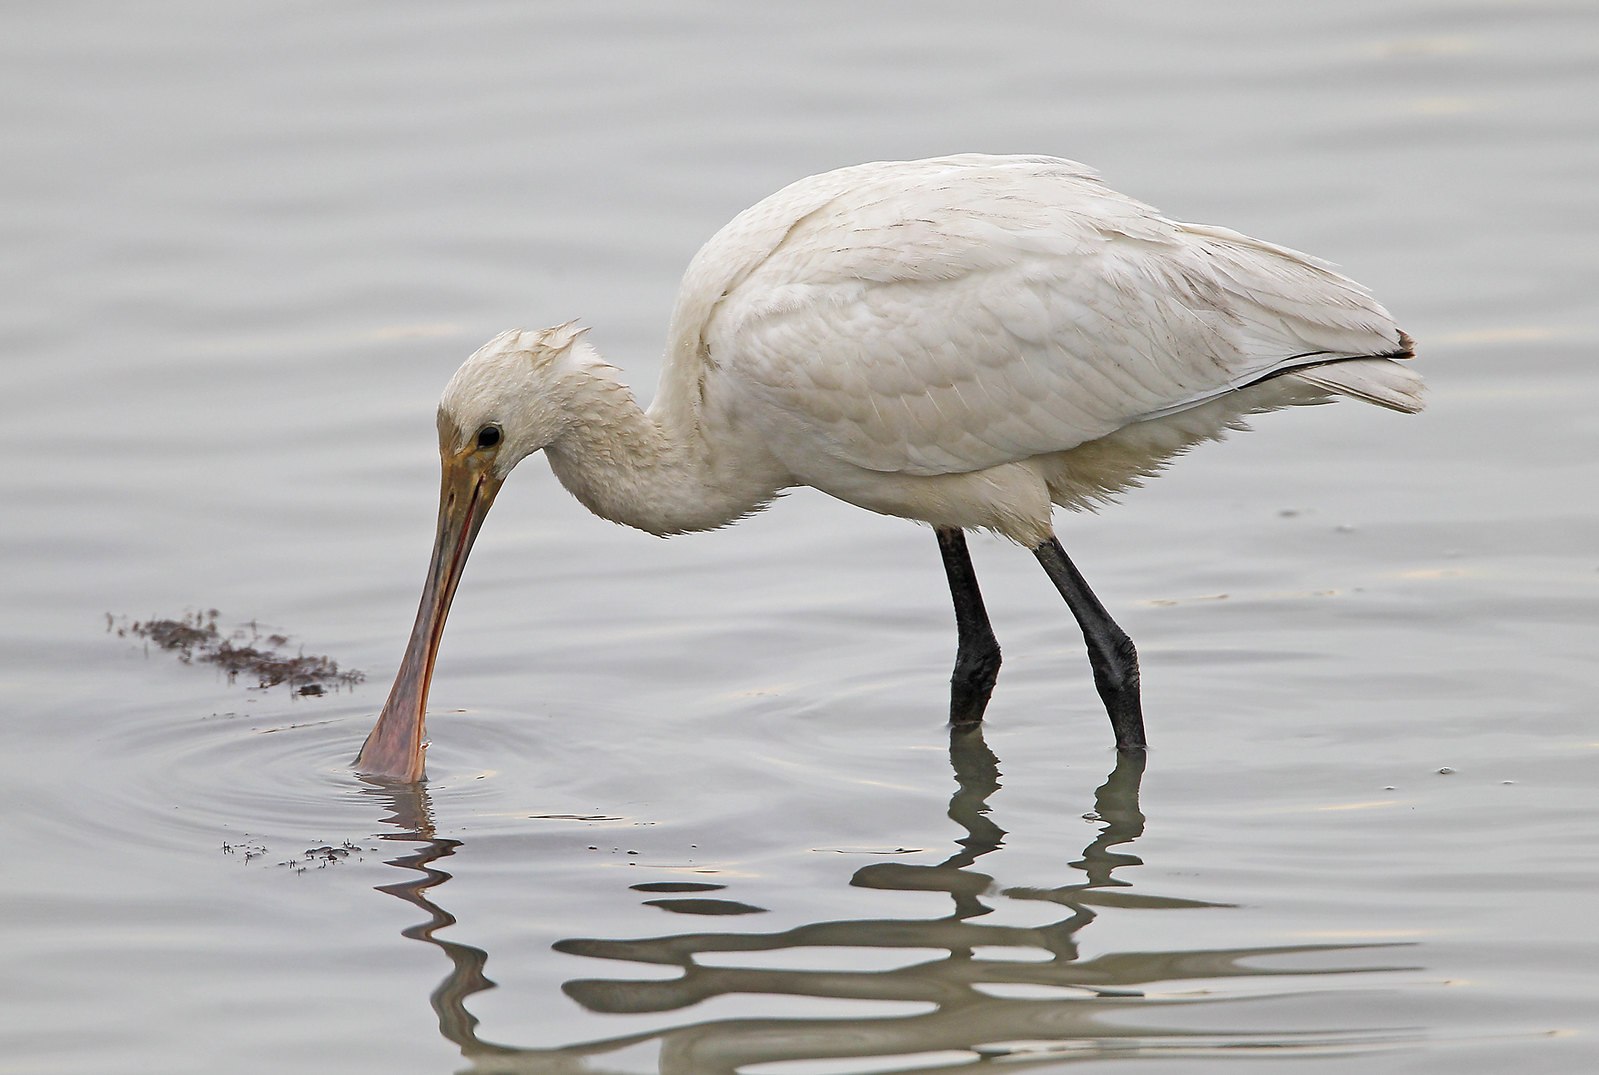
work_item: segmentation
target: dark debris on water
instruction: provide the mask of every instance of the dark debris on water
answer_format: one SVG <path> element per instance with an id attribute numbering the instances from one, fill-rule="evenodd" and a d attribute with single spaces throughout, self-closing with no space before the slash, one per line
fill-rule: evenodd
<path id="1" fill-rule="evenodd" d="M 219 611 L 212 609 L 201 612 L 185 613 L 181 618 L 132 621 L 106 613 L 107 631 L 121 638 L 141 638 L 175 654 L 182 663 L 204 663 L 216 665 L 225 672 L 230 683 L 242 677 L 254 680 L 256 686 L 263 689 L 285 684 L 298 695 L 313 696 L 362 682 L 365 674 L 355 669 L 341 670 L 337 662 L 325 656 L 285 652 L 291 637 L 277 633 L 263 634 L 255 620 L 225 635 L 218 627 Z"/>
<path id="2" fill-rule="evenodd" d="M 275 863 L 276 867 L 287 869 L 299 875 L 303 875 L 312 869 L 325 869 L 353 858 L 359 862 L 364 861 L 364 852 L 376 853 L 379 849 L 375 847 L 365 847 L 354 841 L 346 839 L 336 846 L 326 844 L 305 849 L 303 853 Z M 229 855 L 240 855 L 245 864 L 267 856 L 269 852 L 267 846 L 247 836 L 239 841 L 224 841 L 221 845 L 222 853 Z"/>

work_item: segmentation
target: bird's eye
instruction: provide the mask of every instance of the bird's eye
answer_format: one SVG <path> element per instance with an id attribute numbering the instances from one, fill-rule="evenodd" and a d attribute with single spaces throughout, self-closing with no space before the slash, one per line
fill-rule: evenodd
<path id="1" fill-rule="evenodd" d="M 481 428 L 477 434 L 476 445 L 478 449 L 487 449 L 492 448 L 499 444 L 502 438 L 502 432 L 499 426 L 491 424 Z"/>

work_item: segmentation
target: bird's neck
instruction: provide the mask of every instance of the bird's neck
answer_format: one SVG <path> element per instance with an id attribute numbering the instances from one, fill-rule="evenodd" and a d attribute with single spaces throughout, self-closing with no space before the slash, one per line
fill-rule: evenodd
<path id="1" fill-rule="evenodd" d="M 595 515 L 660 536 L 718 528 L 763 508 L 787 482 L 756 444 L 745 446 L 726 436 L 708 436 L 697 407 L 685 405 L 687 401 L 659 397 L 648 413 L 641 408 L 613 366 L 598 363 L 568 373 L 570 425 L 546 450 L 552 469 L 562 485 Z"/>

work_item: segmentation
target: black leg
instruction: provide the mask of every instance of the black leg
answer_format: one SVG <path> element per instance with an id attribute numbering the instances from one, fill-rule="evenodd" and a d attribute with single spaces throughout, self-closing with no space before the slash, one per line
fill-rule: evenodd
<path id="1" fill-rule="evenodd" d="M 1137 653 L 1132 641 L 1108 614 L 1054 536 L 1032 550 L 1067 603 L 1083 632 L 1095 682 L 1114 729 L 1118 749 L 1125 751 L 1142 751 L 1146 744 L 1140 701 Z"/>
<path id="2" fill-rule="evenodd" d="M 995 683 L 1001 662 L 1000 649 L 991 627 L 970 559 L 963 531 L 958 529 L 940 529 L 936 532 L 952 595 L 958 632 L 957 658 L 951 680 L 950 722 L 956 726 L 981 721 Z"/>

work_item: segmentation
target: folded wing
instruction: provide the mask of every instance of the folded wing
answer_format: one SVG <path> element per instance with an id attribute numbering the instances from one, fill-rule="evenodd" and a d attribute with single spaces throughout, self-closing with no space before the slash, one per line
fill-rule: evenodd
<path id="1" fill-rule="evenodd" d="M 708 376 L 725 369 L 760 403 L 778 410 L 838 459 L 869 470 L 924 475 L 968 472 L 1038 455 L 1066 451 L 1140 421 L 1171 415 L 1279 374 L 1302 378 L 1318 388 L 1405 410 L 1419 409 L 1420 379 L 1392 359 L 1409 355 L 1409 341 L 1365 289 L 1314 258 L 1219 228 L 1177 223 L 1102 185 L 1088 169 L 1067 160 L 971 156 L 863 167 L 818 178 L 830 185 L 806 189 L 806 180 L 748 212 L 701 252 L 706 263 L 738 265 L 700 321 L 698 344 Z M 741 259 L 725 256 L 735 241 L 750 247 Z M 750 214 L 764 229 L 750 244 Z"/>

